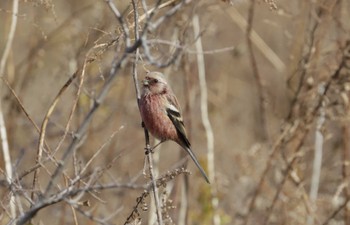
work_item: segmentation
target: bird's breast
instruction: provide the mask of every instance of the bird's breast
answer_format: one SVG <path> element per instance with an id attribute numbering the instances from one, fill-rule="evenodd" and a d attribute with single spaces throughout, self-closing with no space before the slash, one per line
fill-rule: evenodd
<path id="1" fill-rule="evenodd" d="M 169 118 L 166 111 L 164 102 L 167 101 L 165 97 L 158 95 L 153 95 L 149 94 L 151 95 L 146 95 L 141 97 L 141 101 L 140 108 L 142 119 L 146 127 L 151 134 L 157 138 L 161 140 L 172 140 L 176 141 L 177 137 L 177 132 L 175 126 Z"/>

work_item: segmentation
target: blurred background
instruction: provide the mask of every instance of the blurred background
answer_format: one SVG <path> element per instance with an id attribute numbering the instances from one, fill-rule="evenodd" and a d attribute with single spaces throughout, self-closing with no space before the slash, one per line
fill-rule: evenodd
<path id="1" fill-rule="evenodd" d="M 201 1 L 162 1 L 152 20 L 140 20 L 139 26 L 141 31 L 146 21 L 154 22 L 161 17 L 165 18 L 159 26 L 147 31 L 147 45 L 156 62 L 164 63 L 176 56 L 170 64 L 161 68 L 150 61 L 144 48 L 140 47 L 140 57 L 136 63 L 139 82 L 148 71 L 161 71 L 166 75 L 181 105 L 186 125 L 194 151 L 209 174 L 215 178 L 210 185 L 206 184 L 192 162 L 187 163 L 191 175 L 180 173 L 161 188 L 161 203 L 170 207 L 163 209 L 166 224 L 350 224 L 350 210 L 347 205 L 350 198 L 349 180 L 350 138 L 349 110 L 350 70 L 350 2 L 346 0 L 277 0 L 238 0 L 224 1 L 205 0 Z M 41 126 L 47 117 L 44 158 L 51 156 L 59 160 L 71 143 L 109 78 L 113 62 L 120 60 L 125 51 L 125 41 L 120 24 L 106 1 L 50 0 L 19 1 L 17 28 L 1 81 L 1 109 L 4 116 L 13 170 L 14 184 L 12 188 L 7 184 L 4 157 L 0 156 L 1 201 L 0 224 L 7 224 L 11 217 L 9 202 L 10 191 L 15 192 L 17 217 L 29 210 L 31 193 L 40 196 L 47 186 L 57 166 L 52 158 L 45 161 L 41 167 L 36 186 L 32 187 L 34 171 L 23 174 L 35 165 Z M 69 186 L 70 179 L 76 176 L 96 153 L 80 180 L 74 187 L 82 187 L 91 180 L 97 185 L 116 184 L 114 187 L 87 192 L 82 196 L 72 195 L 42 209 L 34 217 L 31 224 L 123 224 L 131 214 L 149 179 L 142 174 L 145 160 L 144 148 L 145 140 L 138 109 L 132 69 L 135 58 L 134 52 L 128 52 L 128 59 L 118 70 L 109 90 L 88 124 L 86 133 L 64 165 L 65 176 L 59 175 L 52 196 Z M 154 152 L 155 166 L 161 176 L 177 167 L 184 156 L 180 147 L 172 142 L 165 142 Z M 0 51 L 2 55 L 11 25 L 12 1 L 0 1 Z M 214 139 L 214 161 L 208 161 L 207 129 L 203 124 L 201 95 L 207 90 L 207 110 Z M 150 193 L 130 224 L 153 224 L 155 220 Z M 131 1 L 113 1 L 131 32 L 130 40 L 134 41 L 134 12 Z M 73 74 L 77 76 L 61 95 L 52 113 L 46 116 L 60 90 Z M 205 69 L 206 89 L 200 87 L 199 69 L 203 65 Z M 140 18 L 145 15 L 141 1 L 136 1 Z M 195 44 L 199 39 L 203 48 L 200 52 Z M 156 1 L 147 1 L 149 9 L 155 6 Z M 170 10 L 180 6 L 176 13 L 167 15 Z M 198 63 L 198 55 L 205 57 L 203 64 Z M 199 36 L 194 33 L 195 25 L 201 31 Z M 182 206 L 184 199 L 188 200 L 188 206 Z M 199 25 L 193 18 L 199 16 Z M 181 196 L 185 189 L 188 197 Z M 78 196 L 80 201 L 71 203 Z M 184 207 L 186 216 L 180 213 Z M 215 170 L 208 171 L 212 164 Z M 213 206 L 213 199 L 219 202 Z"/>

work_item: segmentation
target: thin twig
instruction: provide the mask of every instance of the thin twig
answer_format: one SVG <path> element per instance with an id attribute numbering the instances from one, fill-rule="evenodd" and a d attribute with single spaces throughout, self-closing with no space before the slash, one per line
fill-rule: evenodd
<path id="1" fill-rule="evenodd" d="M 156 9 L 160 9 L 164 8 L 168 6 L 170 6 L 178 0 L 170 0 L 161 4 L 156 4 L 156 6 L 149 10 L 147 10 L 147 5 L 145 0 L 141 0 L 143 8 L 145 13 L 141 16 L 139 17 L 138 22 L 141 22 L 146 19 L 146 21 L 149 20 L 149 15 L 155 11 Z M 158 2 L 161 3 L 161 1 Z"/>
<path id="2" fill-rule="evenodd" d="M 322 224 L 322 225 L 326 225 L 330 223 L 330 222 L 342 209 L 346 208 L 346 207 L 348 204 L 350 200 L 350 199 L 346 199 L 343 204 L 342 204 L 327 218 Z"/>
<path id="3" fill-rule="evenodd" d="M 291 135 L 293 136 L 295 135 L 295 131 L 299 129 L 299 123 L 295 123 L 294 126 L 290 126 L 285 128 L 282 134 L 279 135 L 279 136 L 272 147 L 271 153 L 269 155 L 265 168 L 262 173 L 260 177 L 259 181 L 255 190 L 252 198 L 250 201 L 248 208 L 248 213 L 245 217 L 243 225 L 247 225 L 251 214 L 254 208 L 256 201 L 256 200 L 262 189 L 263 184 L 268 173 L 272 165 L 273 160 L 283 144 L 285 143 L 285 137 L 286 139 L 287 135 Z"/>
<path id="4" fill-rule="evenodd" d="M 155 206 L 156 206 L 157 220 L 159 225 L 163 225 L 162 212 L 162 211 L 158 194 L 158 188 L 156 184 L 156 180 L 153 168 L 153 160 L 151 150 L 149 143 L 149 136 L 148 139 L 148 144 L 147 144 L 146 145 L 146 151 L 148 151 L 147 157 L 147 160 L 149 167 L 150 178 L 152 183 L 152 190 L 154 198 Z M 145 128 L 144 127 L 145 132 L 145 136 L 147 137 L 146 133 L 148 133 L 147 129 Z M 147 142 L 146 140 L 146 144 Z"/>
<path id="5" fill-rule="evenodd" d="M 286 173 L 285 171 L 285 176 L 283 180 L 280 184 L 278 189 L 275 195 L 266 217 L 264 224 L 267 224 L 272 213 L 275 205 L 278 199 L 280 194 L 289 174 L 289 172 L 293 167 L 296 158 L 300 152 L 303 145 L 311 129 L 311 125 L 314 121 L 318 112 L 322 111 L 322 106 L 331 83 L 333 79 L 339 75 L 339 68 L 338 68 L 325 84 L 321 87 L 323 87 L 321 92 L 318 92 L 319 98 L 314 108 L 309 115 L 305 115 L 304 121 L 304 125 L 294 129 L 294 133 L 293 136 L 297 141 L 296 147 L 293 149 L 294 155 L 293 160 L 288 165 Z M 249 210 L 249 214 L 253 207 L 252 200 Z M 244 225 L 249 221 L 247 216 Z M 343 67 L 343 62 L 341 62 L 339 67 Z M 255 202 L 256 195 L 254 195 L 254 200 Z M 295 133 L 296 129 L 299 132 Z M 288 141 L 284 140 L 285 144 Z M 290 137 L 289 141 L 293 139 Z M 262 182 L 262 179 L 259 181 Z M 264 173 L 265 175 L 265 170 Z"/>
<path id="6" fill-rule="evenodd" d="M 12 6 L 12 14 L 11 21 L 10 30 L 8 33 L 7 39 L 5 47 L 0 63 L 0 77 L 2 77 L 5 75 L 4 73 L 6 65 L 6 64 L 14 38 L 17 24 L 18 14 L 19 1 L 18 0 L 14 0 Z"/>
<path id="7" fill-rule="evenodd" d="M 180 49 L 186 53 L 191 54 L 212 54 L 223 53 L 235 50 L 235 48 L 234 46 L 221 48 L 210 50 L 204 50 L 201 52 L 196 51 L 198 50 L 190 50 L 188 45 L 183 46 L 181 45 L 170 41 L 158 39 L 149 39 L 145 41 L 149 44 L 160 44 L 172 46 L 176 48 Z"/>
<path id="8" fill-rule="evenodd" d="M 252 42 L 263 55 L 277 70 L 277 71 L 282 72 L 285 70 L 286 66 L 285 64 L 280 58 L 266 43 L 259 35 L 256 31 L 252 29 L 250 37 L 252 41 Z M 235 7 L 228 7 L 223 10 L 228 13 L 229 17 L 237 24 L 242 31 L 246 31 L 247 29 L 248 23 Z"/>
<path id="9" fill-rule="evenodd" d="M 162 225 L 163 223 L 161 210 L 159 198 L 158 194 L 158 190 L 156 184 L 156 180 L 153 168 L 153 163 L 152 154 L 150 149 L 149 136 L 148 131 L 145 126 L 144 129 L 146 145 L 146 148 L 145 148 L 149 167 L 150 177 L 152 183 L 152 187 L 156 209 L 157 215 L 157 220 L 159 225 Z M 132 75 L 134 83 L 136 94 L 138 107 L 139 107 L 140 97 L 140 91 L 138 83 L 138 79 L 137 66 L 139 55 L 139 49 L 137 49 L 135 53 L 135 59 L 133 65 L 133 71 Z M 138 19 L 137 3 L 133 0 L 132 1 L 132 3 L 134 11 L 134 19 L 135 25 L 134 23 L 135 39 L 138 40 L 139 38 L 138 21 L 139 17 Z"/>
<path id="10" fill-rule="evenodd" d="M 145 187 L 143 192 L 140 197 L 137 198 L 137 202 L 132 211 L 126 220 L 124 224 L 125 225 L 129 224 L 135 219 L 135 215 L 138 215 L 138 211 L 140 206 L 149 195 L 150 191 L 154 192 L 153 190 L 154 186 L 159 187 L 163 186 L 170 181 L 174 179 L 179 175 L 184 173 L 189 175 L 189 171 L 182 167 L 183 168 L 177 168 L 160 177 L 155 181 L 155 185 L 152 181 Z M 183 162 L 180 163 L 183 164 Z"/>
<path id="11" fill-rule="evenodd" d="M 82 170 L 81 168 L 80 174 L 83 174 L 87 169 L 92 162 L 101 152 L 105 147 L 106 145 L 110 143 L 110 142 L 113 138 L 120 130 L 124 128 L 124 126 L 121 126 L 121 127 L 112 133 L 104 143 L 96 150 L 94 154 L 85 165 L 83 168 Z"/>
<path id="12" fill-rule="evenodd" d="M 197 56 L 198 73 L 200 90 L 200 99 L 201 117 L 203 125 L 205 130 L 207 141 L 207 152 L 208 170 L 209 180 L 214 183 L 211 187 L 211 201 L 214 212 L 213 220 L 213 224 L 217 225 L 221 225 L 221 219 L 219 214 L 217 210 L 219 207 L 219 201 L 217 195 L 217 191 L 215 183 L 214 184 L 215 178 L 215 166 L 214 137 L 212 127 L 209 119 L 208 110 L 208 97 L 206 80 L 205 63 L 204 56 L 199 54 Z M 193 24 L 194 36 L 198 37 L 195 43 L 196 49 L 198 52 L 202 52 L 203 50 L 200 32 L 200 26 L 199 19 L 197 14 L 195 14 L 192 20 Z"/>
<path id="13" fill-rule="evenodd" d="M 160 2 L 159 0 L 154 8 L 156 9 L 149 14 L 148 18 L 150 19 L 146 20 L 145 25 L 141 32 L 140 37 L 140 41 L 142 45 L 144 52 L 144 57 L 147 61 L 150 64 L 155 66 L 159 68 L 163 68 L 167 67 L 175 62 L 177 58 L 180 54 L 181 50 L 180 48 L 176 48 L 174 53 L 169 57 L 167 61 L 163 62 L 159 62 L 159 60 L 155 60 L 151 53 L 150 48 L 147 43 L 147 32 L 149 29 L 153 30 L 159 27 L 159 25 L 163 23 L 166 19 L 175 14 L 184 5 L 186 1 L 182 0 L 181 2 L 174 6 L 162 16 L 158 18 L 156 22 L 150 23 L 150 21 L 154 15 L 155 10 L 157 9 L 160 5 L 161 0 Z"/>
<path id="14" fill-rule="evenodd" d="M 344 188 L 344 195 L 346 199 L 350 199 L 349 174 L 350 153 L 350 126 L 349 124 L 345 122 L 343 126 L 343 147 L 342 152 L 343 150 L 342 169 L 342 174 L 343 184 L 346 184 Z M 349 225 L 350 223 L 350 210 L 347 208 L 345 208 L 344 219 L 345 225 Z M 348 104 L 347 108 L 348 112 L 350 109 Z"/>
<path id="15" fill-rule="evenodd" d="M 44 144 L 46 132 L 47 125 L 50 117 L 54 110 L 62 95 L 76 77 L 77 76 L 77 72 L 76 72 L 68 80 L 59 91 L 48 110 L 45 116 L 41 126 L 39 139 L 37 152 L 36 159 L 36 163 L 41 164 L 42 155 L 44 150 Z M 35 189 L 40 171 L 39 167 L 34 173 L 32 185 L 32 189 L 35 190 Z M 34 193 L 36 192 L 32 192 L 31 197 L 32 201 L 34 201 Z"/>
<path id="16" fill-rule="evenodd" d="M 312 210 L 311 214 L 308 214 L 307 223 L 309 225 L 310 225 L 314 224 L 314 216 L 315 218 L 317 208 L 316 203 L 318 192 L 320 180 L 322 163 L 323 147 L 324 139 L 322 129 L 325 122 L 325 108 L 321 106 L 320 110 L 320 114 L 318 118 L 317 123 L 315 138 L 314 160 L 312 174 L 310 190 L 309 197 L 310 195 L 311 209 Z M 321 97 L 325 91 L 324 84 L 320 84 L 318 88 L 318 92 Z"/>
<path id="17" fill-rule="evenodd" d="M 135 188 L 139 189 L 141 187 L 136 185 L 130 184 L 111 184 L 109 185 L 100 185 L 92 186 L 87 185 L 86 187 L 80 188 L 75 188 L 74 186 L 70 186 L 63 190 L 49 197 L 40 199 L 35 205 L 23 214 L 18 217 L 15 221 L 17 225 L 22 225 L 27 223 L 27 221 L 34 217 L 38 211 L 46 207 L 66 200 L 70 197 L 75 196 L 79 194 L 95 190 L 113 189 L 118 188 Z"/>
<path id="18" fill-rule="evenodd" d="M 256 83 L 259 100 L 258 105 L 259 103 L 260 125 L 262 129 L 262 130 L 261 134 L 263 138 L 263 140 L 269 142 L 269 131 L 267 125 L 266 108 L 266 104 L 267 100 L 263 82 L 261 75 L 260 75 L 253 47 L 252 35 L 253 27 L 253 22 L 255 6 L 255 0 L 251 0 L 248 16 L 247 25 L 246 35 L 247 43 L 249 51 L 250 59 L 251 64 Z"/>
<path id="19" fill-rule="evenodd" d="M 112 85 L 112 82 L 116 76 L 118 71 L 123 63 L 128 59 L 128 54 L 126 51 L 119 60 L 115 60 L 112 66 L 108 77 L 97 98 L 93 103 L 88 113 L 85 117 L 83 121 L 77 131 L 72 141 L 69 146 L 64 153 L 61 159 L 60 163 L 54 172 L 47 186 L 45 191 L 45 195 L 47 195 L 58 177 L 62 172 L 66 161 L 69 157 L 79 146 L 87 131 L 88 126 L 92 120 L 93 116 L 107 95 L 108 92 Z"/>
<path id="20" fill-rule="evenodd" d="M 136 95 L 138 106 L 139 106 L 140 95 L 140 91 L 138 83 L 137 64 L 139 57 L 139 49 L 136 49 L 134 62 L 133 65 L 133 80 L 136 93 Z M 132 3 L 134 11 L 134 22 L 135 22 L 134 26 L 135 40 L 138 40 L 139 38 L 139 34 L 138 25 L 139 27 L 138 20 L 138 16 L 137 3 L 134 1 L 136 0 L 132 0 Z"/>
<path id="21" fill-rule="evenodd" d="M 38 133 L 39 135 L 40 133 L 40 129 L 39 127 L 32 118 L 27 111 L 24 106 L 21 100 L 15 91 L 11 86 L 8 80 L 4 77 L 2 77 L 2 80 L 15 98 L 18 104 L 22 111 L 28 119 Z"/>
<path id="22" fill-rule="evenodd" d="M 12 164 L 9 147 L 5 122 L 2 107 L 2 101 L 3 96 L 2 92 L 3 88 L 2 87 L 3 85 L 1 81 L 0 86 L 0 137 L 1 141 L 5 167 L 6 173 L 6 178 L 8 183 L 11 184 L 13 177 Z M 8 57 L 11 49 L 15 34 L 17 24 L 19 1 L 17 0 L 13 0 L 12 9 L 12 13 L 10 29 L 8 33 L 7 39 L 2 57 L 0 63 L 0 76 L 2 79 L 5 75 L 4 73 Z M 16 217 L 16 213 L 15 198 L 11 191 L 9 201 L 11 216 L 13 219 Z"/>
<path id="23" fill-rule="evenodd" d="M 268 225 L 271 216 L 277 201 L 279 198 L 284 186 L 286 183 L 289 177 L 290 171 L 291 171 L 293 167 L 295 162 L 300 158 L 299 151 L 297 150 L 297 151 L 290 162 L 288 163 L 287 168 L 284 173 L 283 179 L 282 180 L 278 186 L 270 207 L 269 208 L 265 218 L 262 224 L 264 225 Z M 300 148 L 302 145 L 304 140 L 301 140 L 299 144 L 297 149 L 300 149 Z"/>
<path id="24" fill-rule="evenodd" d="M 119 23 L 122 28 L 124 35 L 125 35 L 126 47 L 129 48 L 131 44 L 129 29 L 122 16 L 118 9 L 115 5 L 111 0 L 105 0 L 112 11 L 116 17 Z"/>

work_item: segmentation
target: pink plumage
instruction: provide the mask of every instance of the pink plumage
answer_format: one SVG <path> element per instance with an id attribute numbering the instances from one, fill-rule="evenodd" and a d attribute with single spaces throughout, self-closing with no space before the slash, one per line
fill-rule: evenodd
<path id="1" fill-rule="evenodd" d="M 142 118 L 147 129 L 157 138 L 161 140 L 166 140 L 171 139 L 169 140 L 177 141 L 177 133 L 175 127 L 172 122 L 167 115 L 164 106 L 164 95 L 145 94 L 147 95 L 142 95 L 140 108 L 141 112 Z"/>
<path id="2" fill-rule="evenodd" d="M 200 165 L 196 157 L 191 149 L 190 143 L 188 139 L 181 114 L 181 110 L 176 97 L 167 83 L 163 75 L 158 72 L 149 72 L 143 81 L 142 88 L 142 92 L 140 102 L 140 110 L 142 119 L 147 130 L 154 136 L 162 141 L 172 140 L 179 144 L 190 156 L 207 182 L 209 183 L 208 178 L 203 169 Z"/>

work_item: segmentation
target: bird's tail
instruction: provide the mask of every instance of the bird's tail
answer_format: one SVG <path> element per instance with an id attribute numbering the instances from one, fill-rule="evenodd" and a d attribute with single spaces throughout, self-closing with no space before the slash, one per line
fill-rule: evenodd
<path id="1" fill-rule="evenodd" d="M 183 146 L 183 147 L 190 156 L 200 171 L 202 175 L 206 181 L 206 182 L 210 184 L 209 180 L 204 170 L 201 166 L 196 157 L 193 151 L 189 148 L 185 146 Z"/>

